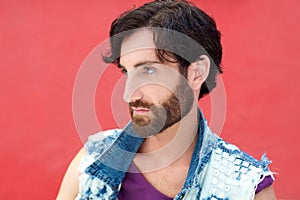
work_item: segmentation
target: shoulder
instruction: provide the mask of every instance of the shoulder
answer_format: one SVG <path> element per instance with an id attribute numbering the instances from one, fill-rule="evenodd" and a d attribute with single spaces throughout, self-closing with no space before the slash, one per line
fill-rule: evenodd
<path id="1" fill-rule="evenodd" d="M 112 129 L 110 130 L 102 131 L 92 135 L 88 137 L 88 139 L 84 146 L 88 154 L 89 154 L 95 158 L 96 158 L 100 155 L 112 144 L 113 144 L 122 131 L 122 129 Z"/>
<path id="2" fill-rule="evenodd" d="M 83 147 L 77 154 L 69 165 L 69 166 L 65 174 L 62 182 L 56 199 L 58 200 L 62 200 L 73 199 L 75 198 L 78 192 L 79 181 L 78 180 L 77 176 L 78 172 L 77 169 L 82 158 L 86 153 L 85 149 Z"/>
<path id="3" fill-rule="evenodd" d="M 84 172 L 87 167 L 97 160 L 97 158 L 105 152 L 114 142 L 122 131 L 121 129 L 111 129 L 113 130 L 108 130 L 99 132 L 89 136 L 87 141 L 84 145 L 85 152 L 82 156 L 78 167 L 78 171 L 80 175 Z"/>
<path id="4" fill-rule="evenodd" d="M 215 148 L 214 149 L 213 153 L 217 155 L 221 158 L 229 161 L 234 163 L 234 165 L 240 165 L 245 167 L 249 167 L 252 166 L 256 168 L 260 168 L 263 171 L 269 171 L 268 166 L 271 162 L 267 157 L 266 154 L 262 154 L 261 160 L 258 160 L 247 153 L 241 150 L 235 145 L 227 142 L 220 138 L 219 139 Z"/>
<path id="5" fill-rule="evenodd" d="M 227 196 L 232 198 L 230 199 L 238 199 L 243 196 L 249 197 L 250 199 L 254 197 L 256 189 L 258 185 L 263 179 L 266 176 L 272 175 L 272 173 L 267 166 L 272 162 L 267 159 L 265 153 L 260 160 L 258 160 L 241 150 L 235 145 L 229 143 L 219 138 L 213 149 L 211 153 L 211 157 L 206 170 L 208 176 L 209 173 L 209 180 L 205 180 L 209 183 L 208 184 L 206 189 L 209 191 L 214 191 L 218 188 L 223 188 L 222 195 L 220 196 Z"/>
<path id="6" fill-rule="evenodd" d="M 90 187 L 95 189 L 96 185 L 99 185 L 101 181 L 97 179 L 91 179 L 90 175 L 86 174 L 86 169 L 91 165 L 115 142 L 122 131 L 121 129 L 111 129 L 113 130 L 108 130 L 99 132 L 95 134 L 89 136 L 87 141 L 84 145 L 84 152 L 80 159 L 80 161 L 77 167 L 77 176 L 79 181 L 78 186 L 79 184 L 79 191 L 78 195 L 76 199 L 80 199 L 81 195 L 86 195 L 86 189 L 87 191 Z"/>

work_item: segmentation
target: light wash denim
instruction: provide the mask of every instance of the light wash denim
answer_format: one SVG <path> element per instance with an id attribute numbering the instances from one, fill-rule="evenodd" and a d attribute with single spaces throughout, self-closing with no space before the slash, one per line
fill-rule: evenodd
<path id="1" fill-rule="evenodd" d="M 247 200 L 254 199 L 255 191 L 258 184 L 265 177 L 273 174 L 268 168 L 269 161 L 264 154 L 260 162 L 240 150 L 235 146 L 224 141 L 210 130 L 200 110 L 199 111 L 199 131 L 196 145 L 193 153 L 189 171 L 186 180 L 182 189 L 174 199 L 195 200 Z M 135 154 L 143 141 L 143 139 L 135 135 L 130 122 L 123 130 L 119 129 L 104 131 L 91 136 L 85 146 L 88 152 L 82 159 L 79 168 L 79 179 L 80 183 L 79 190 L 76 200 L 116 200 L 124 177 L 127 170 L 132 161 Z"/>

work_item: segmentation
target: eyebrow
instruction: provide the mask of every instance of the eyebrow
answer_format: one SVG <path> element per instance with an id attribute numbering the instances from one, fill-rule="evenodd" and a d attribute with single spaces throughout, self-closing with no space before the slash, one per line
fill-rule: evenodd
<path id="1" fill-rule="evenodd" d="M 147 65 L 156 64 L 161 64 L 161 62 L 157 61 L 144 61 L 136 63 L 133 67 L 136 68 Z M 118 66 L 120 68 L 126 69 L 125 66 L 124 66 L 119 63 Z"/>

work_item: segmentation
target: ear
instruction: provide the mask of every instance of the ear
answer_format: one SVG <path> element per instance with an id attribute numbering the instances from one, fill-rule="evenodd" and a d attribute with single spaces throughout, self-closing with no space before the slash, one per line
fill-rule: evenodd
<path id="1" fill-rule="evenodd" d="M 210 61 L 207 55 L 201 55 L 197 60 L 188 67 L 188 80 L 192 89 L 195 91 L 196 91 L 200 90 L 201 86 L 208 76 L 210 68 Z"/>

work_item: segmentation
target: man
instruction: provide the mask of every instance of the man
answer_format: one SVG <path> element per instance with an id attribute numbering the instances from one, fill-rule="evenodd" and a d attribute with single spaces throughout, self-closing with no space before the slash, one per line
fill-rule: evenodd
<path id="1" fill-rule="evenodd" d="M 221 67 L 222 49 L 220 41 L 220 33 L 217 29 L 214 20 L 190 2 L 177 0 L 158 0 L 126 12 L 113 22 L 110 31 L 111 55 L 102 56 L 106 62 L 116 64 L 127 75 L 124 98 L 128 103 L 132 121 L 122 130 L 109 130 L 90 136 L 88 141 L 69 166 L 65 176 L 57 199 L 131 199 L 231 199 L 276 199 L 272 186 L 273 178 L 268 168 L 269 163 L 264 155 L 260 162 L 241 151 L 235 146 L 227 143 L 211 132 L 201 111 L 198 107 L 198 100 L 211 91 L 216 85 L 216 75 L 222 72 Z"/>

